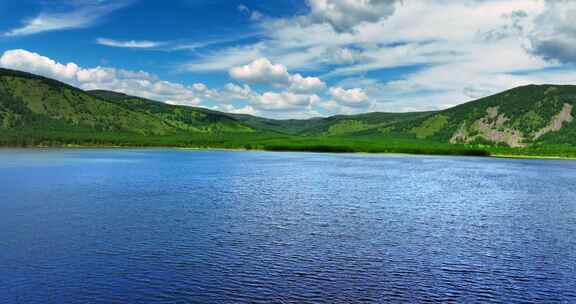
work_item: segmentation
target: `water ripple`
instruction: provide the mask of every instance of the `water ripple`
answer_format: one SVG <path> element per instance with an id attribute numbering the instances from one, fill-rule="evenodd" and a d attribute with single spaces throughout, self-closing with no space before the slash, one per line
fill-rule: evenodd
<path id="1" fill-rule="evenodd" d="M 0 303 L 394 303 L 398 302 L 457 303 L 576 303 L 576 162 L 414 156 L 369 156 L 293 153 L 256 153 L 159 150 L 107 150 L 55 151 L 13 150 L 0 152 L 0 185 L 9 185 L 0 195 Z"/>

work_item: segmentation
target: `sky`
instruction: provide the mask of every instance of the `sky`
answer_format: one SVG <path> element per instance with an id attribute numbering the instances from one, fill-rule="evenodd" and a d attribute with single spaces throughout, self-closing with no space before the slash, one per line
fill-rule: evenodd
<path id="1" fill-rule="evenodd" d="M 396 112 L 440 110 L 518 86 L 536 83 L 576 84 L 576 1 L 546 0 L 238 0 L 22 0 L 14 1 L 0 0 L 0 67 L 25 71 L 57 79 L 83 89 L 106 89 L 174 104 L 203 107 L 221 111 L 250 114 L 279 119 L 301 118 L 370 112 Z"/>

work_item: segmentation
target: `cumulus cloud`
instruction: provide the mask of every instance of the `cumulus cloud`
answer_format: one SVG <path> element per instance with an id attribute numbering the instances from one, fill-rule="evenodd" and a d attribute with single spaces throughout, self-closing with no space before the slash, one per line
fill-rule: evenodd
<path id="1" fill-rule="evenodd" d="M 229 113 L 238 114 L 257 115 L 260 113 L 250 105 L 248 105 L 241 107 L 236 107 L 232 105 L 228 104 L 224 104 L 213 107 L 214 110 L 221 111 Z"/>
<path id="2" fill-rule="evenodd" d="M 256 95 L 251 98 L 251 103 L 255 108 L 264 110 L 269 111 L 287 111 L 300 110 L 309 106 L 316 97 L 312 97 L 315 95 L 296 94 L 291 92 L 283 92 L 279 93 L 273 92 L 266 92 L 261 95 Z"/>
<path id="3" fill-rule="evenodd" d="M 76 78 L 80 69 L 75 63 L 61 64 L 47 57 L 42 56 L 36 53 L 29 52 L 25 50 L 20 49 L 16 50 L 10 50 L 3 53 L 2 57 L 0 57 L 0 64 L 2 67 L 25 71 L 28 72 L 54 78 L 68 82 L 73 81 L 77 81 Z"/>
<path id="4" fill-rule="evenodd" d="M 251 89 L 248 85 L 241 86 L 231 83 L 227 83 L 229 84 L 226 84 L 223 91 L 223 95 L 225 99 L 238 100 L 246 100 L 250 98 L 253 94 L 253 93 Z"/>
<path id="5" fill-rule="evenodd" d="M 330 60 L 326 62 L 330 64 L 344 65 L 353 64 L 358 60 L 360 56 L 357 51 L 352 50 L 344 47 L 345 48 L 335 48 L 329 49 L 325 52 Z"/>
<path id="6" fill-rule="evenodd" d="M 75 0 L 66 12 L 43 12 L 32 18 L 25 20 L 22 26 L 5 32 L 3 36 L 25 36 L 44 32 L 80 28 L 84 28 L 90 26 L 106 15 L 112 12 L 128 5 L 131 1 L 123 0 L 114 1 L 98 0 L 89 0 L 81 2 Z"/>
<path id="7" fill-rule="evenodd" d="M 286 67 L 280 64 L 273 64 L 268 58 L 260 58 L 248 64 L 230 69 L 229 74 L 233 79 L 240 81 L 249 83 L 272 84 L 288 84 L 290 80 L 290 76 Z"/>
<path id="8" fill-rule="evenodd" d="M 291 75 L 283 64 L 273 64 L 268 58 L 260 58 L 248 64 L 230 69 L 229 75 L 236 80 L 247 83 L 266 84 L 278 87 L 288 87 L 290 92 L 300 94 L 309 94 L 321 91 L 326 87 L 325 83 L 320 79 L 316 77 L 305 77 L 300 74 Z"/>
<path id="9" fill-rule="evenodd" d="M 352 31 L 356 26 L 366 22 L 377 22 L 388 17 L 394 13 L 395 9 L 395 0 L 307 0 L 310 10 L 310 14 L 301 18 L 306 22 L 321 23 L 329 23 L 337 32 L 345 32 Z"/>
<path id="10" fill-rule="evenodd" d="M 365 107 L 369 105 L 369 99 L 367 94 L 360 88 L 355 88 L 347 90 L 341 87 L 334 87 L 329 89 L 329 93 L 332 97 L 338 104 L 354 108 Z"/>
<path id="11" fill-rule="evenodd" d="M 220 103 L 219 109 L 234 113 L 253 114 L 251 115 L 262 114 L 271 117 L 281 118 L 294 117 L 303 118 L 313 116 L 321 115 L 311 108 L 318 105 L 321 99 L 318 95 L 304 92 L 310 92 L 310 88 L 297 92 L 288 90 L 279 92 L 268 91 L 261 94 L 253 90 L 246 83 L 242 86 L 228 82 L 220 92 L 219 99 Z M 235 101 L 243 101 L 249 103 L 243 107 L 238 108 L 230 104 Z"/>
<path id="12" fill-rule="evenodd" d="M 325 89 L 326 85 L 323 81 L 316 77 L 304 77 L 300 74 L 296 74 L 290 77 L 290 81 L 291 83 L 289 89 L 291 92 L 303 94 L 308 94 L 315 93 L 321 91 Z"/>
<path id="13" fill-rule="evenodd" d="M 104 38 L 97 38 L 96 43 L 101 45 L 120 48 L 152 48 L 159 47 L 165 43 L 160 42 L 144 40 L 138 41 L 134 40 L 124 41 L 110 39 Z"/>

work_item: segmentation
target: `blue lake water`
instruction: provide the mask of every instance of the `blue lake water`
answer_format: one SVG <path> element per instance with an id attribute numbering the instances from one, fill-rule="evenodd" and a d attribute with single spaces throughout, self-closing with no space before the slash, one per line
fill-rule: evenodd
<path id="1" fill-rule="evenodd" d="M 167 150 L 0 150 L 0 303 L 378 303 L 401 302 L 576 303 L 576 161 L 385 155 L 367 155 Z"/>

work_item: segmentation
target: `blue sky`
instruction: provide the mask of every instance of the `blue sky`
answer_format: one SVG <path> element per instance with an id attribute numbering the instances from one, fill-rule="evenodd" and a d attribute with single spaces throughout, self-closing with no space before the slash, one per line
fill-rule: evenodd
<path id="1" fill-rule="evenodd" d="M 20 0 L 0 2 L 0 66 L 27 71 L 58 79 L 84 89 L 108 89 L 167 102 L 279 118 L 299 118 L 378 111 L 395 112 L 441 109 L 517 86 L 532 83 L 576 84 L 574 65 L 576 58 L 576 5 L 574 1 L 518 0 L 411 1 L 377 0 L 185 0 L 163 1 L 141 0 Z"/>

